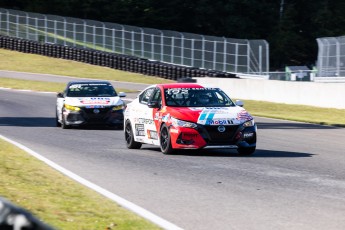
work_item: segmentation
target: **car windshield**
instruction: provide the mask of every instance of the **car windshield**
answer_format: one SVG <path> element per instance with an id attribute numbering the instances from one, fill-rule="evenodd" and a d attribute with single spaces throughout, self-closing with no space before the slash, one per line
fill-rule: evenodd
<path id="1" fill-rule="evenodd" d="M 68 87 L 67 92 L 67 96 L 70 97 L 110 97 L 117 96 L 117 94 L 115 90 L 111 84 L 107 83 L 75 83 L 77 84 L 72 84 Z"/>
<path id="2" fill-rule="evenodd" d="M 221 89 L 217 88 L 169 88 L 164 90 L 166 104 L 167 106 L 184 107 L 226 107 L 235 106 L 235 104 Z"/>

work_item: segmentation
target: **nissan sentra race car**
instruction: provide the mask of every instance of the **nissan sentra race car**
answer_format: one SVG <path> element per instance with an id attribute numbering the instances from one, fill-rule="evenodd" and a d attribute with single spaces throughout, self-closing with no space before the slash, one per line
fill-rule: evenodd
<path id="1" fill-rule="evenodd" d="M 117 93 L 111 83 L 104 81 L 73 81 L 68 83 L 64 91 L 57 94 L 56 111 L 56 126 L 60 126 L 64 129 L 69 128 L 73 126 L 77 126 L 89 124 L 104 124 L 116 127 L 123 127 L 124 118 L 123 114 L 125 106 L 125 102 L 119 97 L 125 97 L 126 93 Z"/>
<path id="2" fill-rule="evenodd" d="M 237 149 L 238 153 L 242 155 L 249 155 L 255 152 L 257 135 L 257 127 L 252 116 L 243 108 L 243 102 L 239 101 L 235 103 L 231 100 L 229 96 L 219 88 L 205 87 L 199 84 L 193 83 L 172 83 L 170 84 L 159 84 L 151 86 L 142 91 L 136 99 L 127 105 L 124 115 L 124 131 L 126 144 L 129 149 L 139 149 L 143 143 L 160 146 L 161 151 L 165 154 L 170 154 L 179 149 L 225 148 L 230 148 Z"/>

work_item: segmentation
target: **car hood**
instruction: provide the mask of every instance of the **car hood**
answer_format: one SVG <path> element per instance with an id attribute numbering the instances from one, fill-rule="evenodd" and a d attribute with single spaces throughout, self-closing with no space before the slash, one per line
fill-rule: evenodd
<path id="1" fill-rule="evenodd" d="M 170 115 L 170 116 L 181 120 L 188 121 L 204 125 L 229 125 L 240 124 L 254 118 L 243 108 L 238 106 L 233 107 L 205 107 L 197 108 L 195 107 L 177 108 L 170 107 L 167 111 Z"/>
<path id="2" fill-rule="evenodd" d="M 65 104 L 81 107 L 83 106 L 87 107 L 88 106 L 110 106 L 123 104 L 122 100 L 118 96 L 116 97 L 87 97 L 65 98 Z"/>

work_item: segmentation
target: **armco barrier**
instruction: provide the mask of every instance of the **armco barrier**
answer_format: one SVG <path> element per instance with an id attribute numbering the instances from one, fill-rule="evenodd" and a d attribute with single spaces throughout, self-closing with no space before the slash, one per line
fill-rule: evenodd
<path id="1" fill-rule="evenodd" d="M 90 49 L 86 49 L 39 42 L 0 35 L 0 48 L 22 52 L 42 55 L 50 57 L 59 58 L 81 62 L 101 66 L 132 72 L 169 79 L 173 80 L 177 80 L 181 78 L 192 77 L 216 77 L 237 78 L 235 75 L 224 72 L 200 69 L 164 63 L 136 57 L 106 52 Z"/>

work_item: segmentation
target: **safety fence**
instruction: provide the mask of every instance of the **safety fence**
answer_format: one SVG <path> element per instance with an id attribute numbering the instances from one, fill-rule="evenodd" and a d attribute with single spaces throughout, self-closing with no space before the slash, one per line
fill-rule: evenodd
<path id="1" fill-rule="evenodd" d="M 159 77 L 172 80 L 183 80 L 187 78 L 200 77 L 207 77 L 236 78 L 235 74 L 225 72 L 195 68 L 175 65 L 153 61 L 146 59 L 138 58 L 131 56 L 116 54 L 108 52 L 94 50 L 53 44 L 36 42 L 31 40 L 21 39 L 0 35 L 0 48 L 12 50 L 27 53 L 37 54 L 51 57 L 77 61 L 99 66 L 103 66 L 130 72 L 139 73 L 146 75 Z"/>
<path id="2" fill-rule="evenodd" d="M 257 40 L 235 39 L 221 37 L 207 36 L 195 34 L 138 27 L 73 18 L 38 14 L 0 8 L 0 35 L 28 40 L 46 44 L 52 44 L 80 49 L 95 50 L 102 52 L 118 54 L 180 66 L 231 73 L 239 73 L 260 74 L 269 70 L 269 44 L 264 40 Z"/>
<path id="3" fill-rule="evenodd" d="M 322 79 L 334 79 L 341 80 L 339 79 L 345 80 L 345 36 L 338 37 L 333 37 L 317 38 L 318 48 L 317 71 L 317 78 Z"/>

